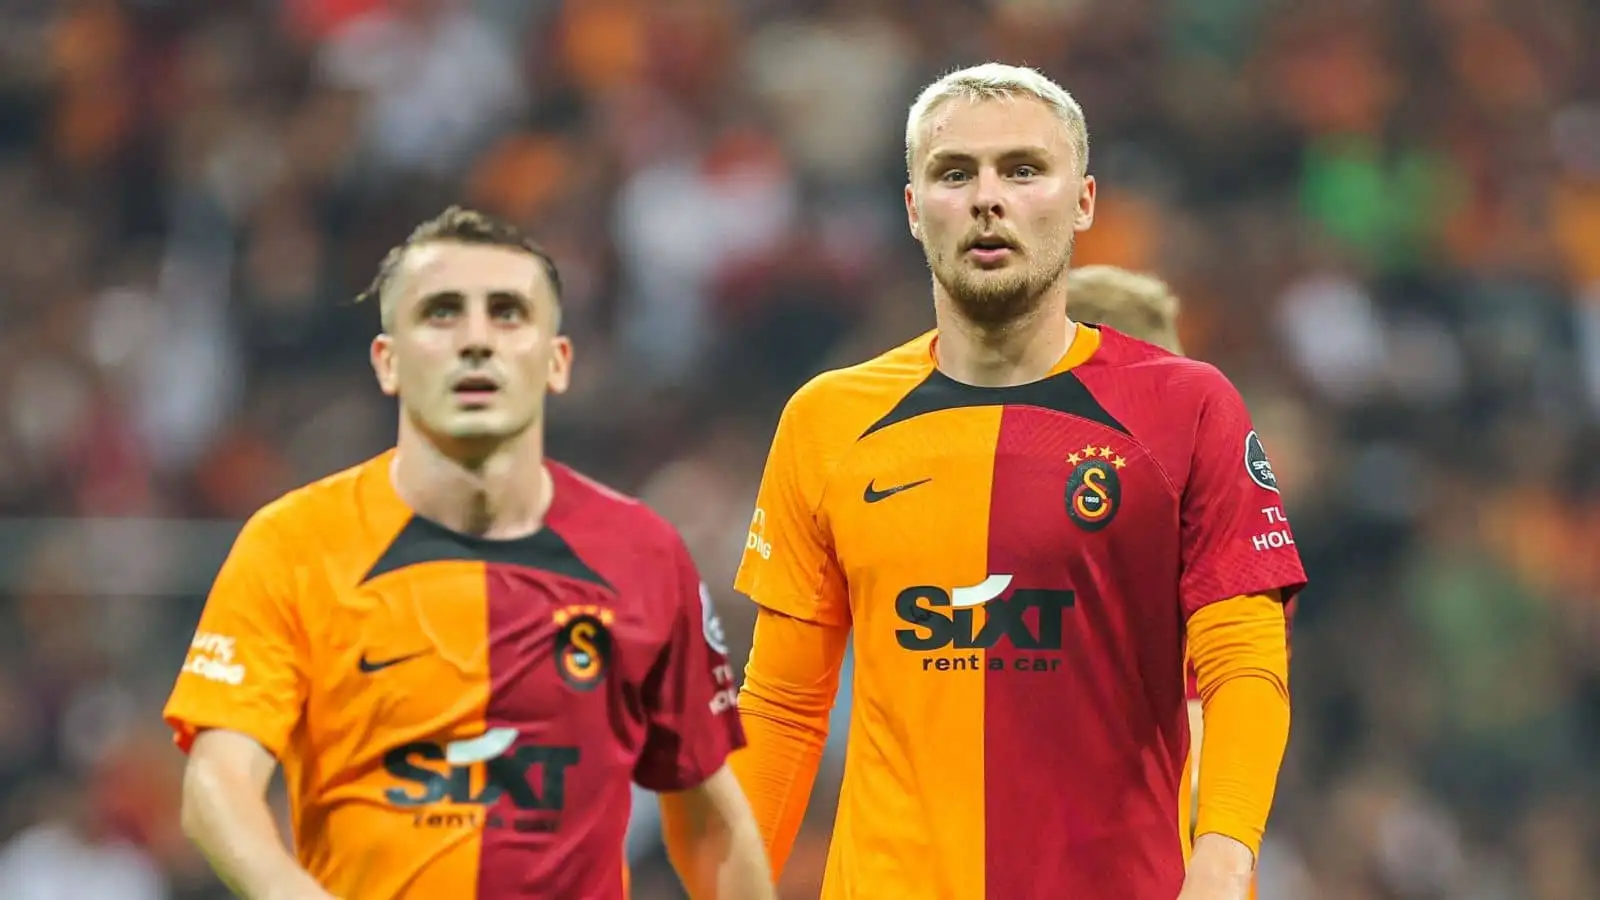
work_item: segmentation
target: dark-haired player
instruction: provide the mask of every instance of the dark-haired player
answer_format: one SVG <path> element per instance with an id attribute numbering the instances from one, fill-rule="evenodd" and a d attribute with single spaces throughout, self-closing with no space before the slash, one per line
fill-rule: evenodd
<path id="1" fill-rule="evenodd" d="M 672 527 L 641 505 L 544 458 L 542 426 L 546 394 L 567 388 L 572 347 L 559 332 L 559 279 L 551 258 L 513 228 L 479 213 L 453 208 L 421 226 L 386 257 L 368 295 L 379 301 L 383 329 L 370 348 L 380 388 L 402 409 L 397 445 L 377 458 L 284 496 L 249 519 L 217 578 L 164 715 L 189 756 L 182 801 L 184 828 L 231 887 L 247 898 L 381 900 L 392 898 L 623 898 L 626 894 L 623 848 L 631 781 L 661 793 L 671 858 L 696 898 L 772 898 L 770 875 L 750 812 L 724 760 L 743 743 L 718 624 L 686 548 Z M 285 852 L 263 796 L 281 762 L 291 797 L 294 855 Z"/>
<path id="2" fill-rule="evenodd" d="M 936 329 L 870 361 L 815 377 L 785 405 L 770 452 L 736 586 L 760 606 L 740 707 L 750 745 L 733 759 L 779 870 L 807 802 L 846 643 L 854 648 L 853 718 L 823 898 L 908 896 L 957 900 L 1113 897 L 1126 900 L 1243 900 L 1247 895 L 1289 727 L 1285 601 L 1305 583 L 1269 465 L 1237 389 L 1214 367 L 1067 318 L 1072 237 L 1092 224 L 1095 196 L 1083 111 L 1066 91 L 1034 70 L 991 64 L 955 72 L 928 86 L 908 115 L 906 213 L 930 266 Z M 1189 740 L 1183 688 L 1186 648 L 1196 667 L 1206 717 L 1197 835 L 1187 862 L 1178 822 Z"/>

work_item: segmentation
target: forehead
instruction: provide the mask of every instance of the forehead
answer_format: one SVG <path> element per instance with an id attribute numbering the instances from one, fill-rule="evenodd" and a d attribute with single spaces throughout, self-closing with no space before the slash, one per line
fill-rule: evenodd
<path id="1" fill-rule="evenodd" d="M 525 251 L 507 247 L 441 241 L 425 243 L 409 249 L 401 260 L 396 279 L 396 301 L 403 303 L 442 293 L 457 293 L 470 297 L 501 293 L 513 293 L 535 298 L 553 299 L 553 289 L 542 261 Z"/>
<path id="2" fill-rule="evenodd" d="M 954 99 L 934 109 L 923 124 L 919 142 L 920 156 L 925 159 L 946 155 L 958 155 L 982 158 L 1003 155 L 1024 147 L 1041 148 L 1061 158 L 1071 157 L 1073 143 L 1067 126 L 1043 100 L 1027 95 L 988 99 Z"/>

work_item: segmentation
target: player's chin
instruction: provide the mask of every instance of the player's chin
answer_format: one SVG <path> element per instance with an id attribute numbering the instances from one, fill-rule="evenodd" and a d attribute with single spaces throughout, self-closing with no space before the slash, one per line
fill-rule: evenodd
<path id="1" fill-rule="evenodd" d="M 515 435 L 527 427 L 523 416 L 514 416 L 507 410 L 491 406 L 483 407 L 473 406 L 454 410 L 439 425 L 438 431 L 453 439 L 468 441 L 502 439 Z"/>
<path id="2" fill-rule="evenodd" d="M 956 273 L 956 277 L 946 282 L 950 293 L 965 310 L 991 309 L 1000 310 L 1009 309 L 1025 303 L 1029 297 L 1037 292 L 1034 280 L 1028 277 L 1028 273 L 1019 267 L 1010 267 L 1006 269 L 969 269 Z"/>

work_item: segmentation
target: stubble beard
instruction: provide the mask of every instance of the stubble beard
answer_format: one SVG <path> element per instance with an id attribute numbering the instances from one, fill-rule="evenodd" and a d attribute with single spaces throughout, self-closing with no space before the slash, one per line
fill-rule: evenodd
<path id="1" fill-rule="evenodd" d="M 1031 265 L 1026 257 L 999 271 L 976 270 L 965 266 L 959 258 L 951 260 L 936 257 L 931 249 L 925 250 L 930 268 L 957 311 L 967 321 L 984 328 L 997 328 L 1026 318 L 1037 310 L 1049 289 L 1063 277 L 1070 265 L 1076 235 L 1069 234 L 1064 248 L 1056 259 L 1045 261 L 1045 265 Z"/>

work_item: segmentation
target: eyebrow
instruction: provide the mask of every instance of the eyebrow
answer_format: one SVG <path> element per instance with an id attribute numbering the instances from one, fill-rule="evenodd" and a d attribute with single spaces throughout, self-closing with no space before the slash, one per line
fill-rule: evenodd
<path id="1" fill-rule="evenodd" d="M 509 302 L 525 304 L 531 304 L 532 298 L 527 294 L 519 291 L 502 289 L 489 292 L 487 299 L 493 303 L 502 303 Z M 420 305 L 427 306 L 445 302 L 464 303 L 467 297 L 462 292 L 454 290 L 446 290 L 425 295 L 421 300 Z"/>
<path id="2" fill-rule="evenodd" d="M 465 301 L 465 295 L 458 291 L 449 290 L 431 293 L 423 296 L 418 304 L 419 308 L 423 308 L 446 302 L 460 303 Z"/>
<path id="3" fill-rule="evenodd" d="M 1053 156 L 1049 150 L 1041 146 L 1031 146 L 1012 147 L 1000 152 L 997 157 L 1002 161 L 1022 158 L 1047 159 Z M 950 150 L 939 150 L 930 154 L 928 166 L 975 162 L 978 157 L 972 153 Z"/>

